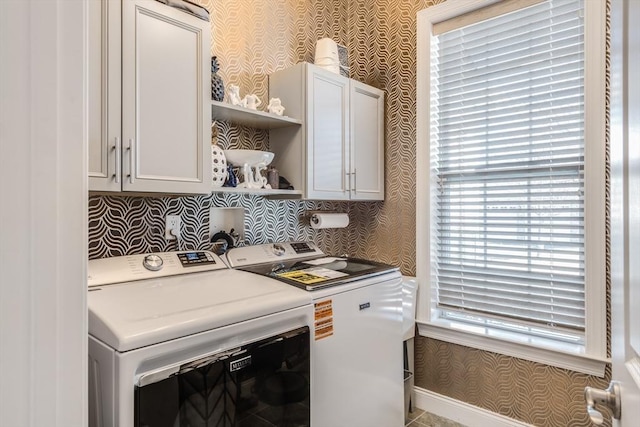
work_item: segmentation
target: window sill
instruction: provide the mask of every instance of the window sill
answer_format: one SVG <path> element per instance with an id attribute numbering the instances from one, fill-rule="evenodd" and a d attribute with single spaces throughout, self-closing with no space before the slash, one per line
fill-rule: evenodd
<path id="1" fill-rule="evenodd" d="M 444 320 L 439 320 L 428 322 L 417 320 L 419 334 L 422 336 L 477 349 L 496 353 L 586 374 L 600 377 L 604 377 L 606 365 L 611 363 L 610 359 L 585 354 L 583 345 L 557 342 L 552 340 L 488 328 L 470 327 L 461 323 Z M 473 328 L 475 331 L 464 330 Z"/>

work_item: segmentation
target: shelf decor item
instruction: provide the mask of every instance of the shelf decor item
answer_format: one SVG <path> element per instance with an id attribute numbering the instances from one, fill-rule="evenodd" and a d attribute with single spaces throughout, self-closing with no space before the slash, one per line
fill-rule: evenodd
<path id="1" fill-rule="evenodd" d="M 237 184 L 237 188 L 258 189 L 267 188 L 267 179 L 262 175 L 262 171 L 266 170 L 268 166 L 274 158 L 275 153 L 257 150 L 233 149 L 224 151 L 226 157 L 229 163 L 242 169 L 243 182 Z"/>
<path id="2" fill-rule="evenodd" d="M 214 188 L 222 187 L 226 180 L 228 175 L 227 170 L 227 163 L 225 154 L 223 150 L 217 145 L 211 145 L 212 161 L 212 184 Z"/>
<path id="3" fill-rule="evenodd" d="M 227 163 L 227 179 L 225 183 L 224 182 L 224 187 L 229 187 L 233 188 L 237 187 L 238 183 L 238 180 L 233 166 L 229 163 Z"/>
<path id="4" fill-rule="evenodd" d="M 314 61 L 317 66 L 332 72 L 339 74 L 339 59 L 338 46 L 336 42 L 329 38 L 324 38 L 317 40 Z"/>
<path id="5" fill-rule="evenodd" d="M 257 95 L 253 94 L 247 94 L 243 99 L 241 105 L 245 108 L 247 108 L 253 110 L 257 110 L 257 107 L 261 105 L 261 101 Z"/>
<path id="6" fill-rule="evenodd" d="M 216 56 L 211 57 L 211 95 L 213 100 L 222 102 L 224 98 L 224 86 L 222 78 L 217 74 L 219 70 L 219 63 Z"/>
<path id="7" fill-rule="evenodd" d="M 241 100 L 240 95 L 240 90 L 239 86 L 232 84 L 228 87 L 229 102 L 233 105 L 238 106 L 243 106 L 243 100 Z"/>
<path id="8" fill-rule="evenodd" d="M 275 114 L 279 116 L 282 116 L 285 109 L 282 105 L 281 102 L 280 98 L 271 98 L 267 107 L 267 111 L 270 113 Z"/>
<path id="9" fill-rule="evenodd" d="M 339 44 L 337 45 L 339 61 L 339 66 L 340 74 L 345 77 L 350 78 L 350 71 L 348 59 L 348 52 L 347 47 Z"/>
<path id="10" fill-rule="evenodd" d="M 279 171 L 273 166 L 269 166 L 267 170 L 267 184 L 268 188 L 275 189 L 279 189 Z"/>

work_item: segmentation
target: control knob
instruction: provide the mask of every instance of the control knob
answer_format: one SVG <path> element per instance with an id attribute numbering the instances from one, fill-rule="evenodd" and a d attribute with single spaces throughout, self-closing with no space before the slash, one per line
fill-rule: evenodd
<path id="1" fill-rule="evenodd" d="M 153 254 L 148 254 L 143 260 L 143 265 L 147 270 L 154 271 L 158 271 L 162 269 L 163 263 L 163 261 L 161 257 L 157 255 Z"/>
<path id="2" fill-rule="evenodd" d="M 273 244 L 273 253 L 277 256 L 281 256 L 285 254 L 286 250 L 283 245 L 279 244 L 280 243 L 277 243 Z"/>

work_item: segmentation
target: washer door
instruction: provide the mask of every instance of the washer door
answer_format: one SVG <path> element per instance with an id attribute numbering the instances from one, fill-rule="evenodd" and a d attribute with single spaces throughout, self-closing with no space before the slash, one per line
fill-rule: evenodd
<path id="1" fill-rule="evenodd" d="M 309 386 L 310 370 L 309 360 L 310 336 L 308 326 L 221 353 L 215 354 L 176 366 L 171 366 L 140 377 L 135 392 L 135 427 L 179 427 L 242 426 L 267 425 L 282 426 L 286 425 L 309 426 L 310 422 Z"/>

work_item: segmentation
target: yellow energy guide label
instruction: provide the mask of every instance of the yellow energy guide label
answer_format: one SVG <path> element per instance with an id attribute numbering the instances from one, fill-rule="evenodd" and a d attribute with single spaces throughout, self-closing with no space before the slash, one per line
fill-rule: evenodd
<path id="1" fill-rule="evenodd" d="M 332 300 L 324 300 L 314 304 L 315 312 L 314 316 L 315 334 L 315 340 L 319 340 L 333 335 L 333 317 Z"/>

